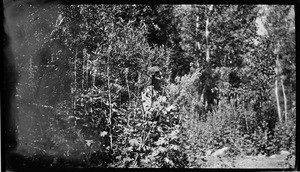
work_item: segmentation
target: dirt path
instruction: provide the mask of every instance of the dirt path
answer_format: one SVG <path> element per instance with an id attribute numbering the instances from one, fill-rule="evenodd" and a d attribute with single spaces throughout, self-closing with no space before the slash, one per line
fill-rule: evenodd
<path id="1" fill-rule="evenodd" d="M 288 160 L 287 155 L 275 155 L 268 157 L 264 156 L 260 155 L 262 156 L 250 156 L 238 157 L 230 159 L 227 157 L 207 157 L 208 162 L 207 160 L 206 164 L 207 168 L 255 168 L 253 169 L 260 168 L 275 168 L 282 169 L 295 168 L 295 156 L 291 156 Z"/>

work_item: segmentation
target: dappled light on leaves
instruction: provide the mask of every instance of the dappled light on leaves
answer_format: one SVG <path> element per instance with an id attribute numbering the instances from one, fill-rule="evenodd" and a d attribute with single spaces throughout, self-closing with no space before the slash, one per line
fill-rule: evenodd
<path id="1" fill-rule="evenodd" d="M 6 47 L 10 60 L 15 66 L 17 75 L 16 90 L 12 101 L 17 139 L 17 145 L 14 152 L 23 157 L 8 160 L 19 165 L 20 169 L 36 164 L 42 168 L 62 167 L 81 168 L 99 168 L 103 167 L 128 168 L 242 168 L 242 162 L 252 167 L 254 162 L 260 167 L 265 167 L 261 160 L 265 158 L 267 167 L 290 168 L 295 166 L 296 105 L 296 83 L 294 6 L 290 5 L 232 5 L 228 4 L 200 5 L 148 5 L 78 4 L 70 5 L 54 4 L 42 5 L 17 2 L 5 8 L 5 30 L 10 44 Z"/>

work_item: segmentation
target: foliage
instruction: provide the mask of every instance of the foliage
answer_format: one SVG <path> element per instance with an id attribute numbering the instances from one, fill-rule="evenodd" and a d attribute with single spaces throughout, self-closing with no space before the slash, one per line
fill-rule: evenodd
<path id="1" fill-rule="evenodd" d="M 296 119 L 294 99 L 295 95 L 295 57 L 294 40 L 286 41 L 295 36 L 292 25 L 290 29 L 280 27 L 291 7 L 272 6 L 270 14 L 266 12 L 267 22 L 279 25 L 268 25 L 268 35 L 257 36 L 255 20 L 259 17 L 259 8 L 255 5 L 215 5 L 209 14 L 207 5 L 106 5 L 80 5 L 60 6 L 58 19 L 45 45 L 45 49 L 41 50 L 35 58 L 30 58 L 27 67 L 20 68 L 24 78 L 29 77 L 28 81 L 22 81 L 23 87 L 18 87 L 18 102 L 27 120 L 38 135 L 30 134 L 19 138 L 21 147 L 28 143 L 27 152 L 56 156 L 49 163 L 54 166 L 59 166 L 63 163 L 57 157 L 78 159 L 81 165 L 88 167 L 161 168 L 208 167 L 207 159 L 212 157 L 211 153 L 225 147 L 230 148 L 224 157 L 231 160 L 239 156 L 265 154 L 269 156 L 285 150 L 295 154 L 295 131 Z M 275 74 L 274 48 L 278 37 L 284 43 L 279 51 L 283 55 L 285 82 L 289 90 L 289 117 L 288 124 L 279 124 L 273 93 Z M 146 112 L 142 105 L 141 94 L 150 84 L 153 77 L 152 67 L 161 69 L 163 83 L 161 92 L 151 98 L 152 110 Z M 205 42 L 205 23 L 209 16 L 210 45 Z M 211 62 L 205 60 L 206 45 L 210 48 Z M 277 16 L 274 23 L 272 16 L 275 9 L 285 12 Z M 222 167 L 227 167 L 232 165 L 219 158 Z M 276 39 L 269 36 L 278 33 Z M 199 43 L 200 48 L 195 48 L 195 43 Z"/>
<path id="2" fill-rule="evenodd" d="M 82 35 L 81 40 L 74 41 L 72 38 L 70 43 L 66 46 L 80 45 L 79 43 L 93 39 L 94 43 L 89 42 L 90 47 L 82 50 L 76 48 L 76 52 L 82 51 L 82 59 L 77 59 L 79 55 L 75 54 L 75 65 L 79 64 L 79 70 L 73 72 L 77 73 L 75 80 L 73 89 L 77 91 L 74 96 L 79 98 L 75 102 L 76 106 L 74 115 L 75 125 L 80 127 L 74 131 L 81 131 L 81 126 L 85 127 L 82 133 L 83 141 L 92 140 L 92 150 L 88 151 L 88 155 L 87 159 L 91 159 L 95 149 L 101 150 L 105 153 L 113 152 L 123 148 L 118 146 L 116 149 L 114 145 L 118 143 L 118 139 L 117 135 L 127 135 L 121 131 L 126 131 L 122 126 L 126 123 L 132 126 L 130 116 L 135 115 L 136 111 L 130 108 L 118 107 L 125 103 L 129 104 L 139 96 L 139 91 L 148 83 L 140 79 L 144 79 L 148 74 L 146 69 L 154 65 L 159 65 L 163 70 L 166 66 L 161 66 L 165 61 L 164 57 L 171 53 L 163 47 L 150 47 L 145 38 L 147 31 L 147 26 L 141 21 L 139 25 L 135 27 L 135 23 L 131 20 L 127 21 L 119 18 L 115 19 L 112 15 L 114 11 L 120 10 L 119 6 L 80 6 L 80 11 L 84 25 L 79 25 L 84 30 L 88 31 Z M 98 13 L 95 13 L 101 15 L 107 14 L 107 18 L 105 18 L 100 21 L 95 14 L 87 13 L 85 12 L 94 10 Z M 102 30 L 101 38 L 97 39 L 98 35 L 91 34 L 91 31 L 96 28 Z M 96 73 L 97 79 L 88 83 L 92 73 Z M 72 29 L 68 23 L 62 30 Z M 128 99 L 123 98 L 123 94 L 128 95 Z M 135 102 L 134 107 L 138 107 L 138 102 Z M 89 19 L 95 22 L 85 22 Z M 70 31 L 71 37 L 75 32 Z M 101 25 L 106 21 L 107 25 Z M 110 7 L 111 11 L 105 10 Z M 91 139 L 96 137 L 100 139 Z M 78 126 L 77 122 L 81 122 Z M 76 6 L 70 8 L 77 8 Z"/>

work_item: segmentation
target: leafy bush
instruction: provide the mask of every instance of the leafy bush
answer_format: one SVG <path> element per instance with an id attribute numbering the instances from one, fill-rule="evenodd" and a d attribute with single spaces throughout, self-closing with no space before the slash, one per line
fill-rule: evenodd
<path id="1" fill-rule="evenodd" d="M 146 167 L 144 168 L 153 167 L 186 167 L 187 163 L 186 156 L 181 150 L 179 139 L 180 127 L 178 124 L 178 115 L 170 110 L 168 112 L 167 105 L 161 95 L 155 102 L 154 111 L 147 115 L 140 115 L 134 114 L 135 117 L 125 126 L 119 125 L 123 128 L 122 132 L 117 139 L 115 143 L 116 147 L 114 148 L 115 152 L 115 161 L 111 167 Z"/>

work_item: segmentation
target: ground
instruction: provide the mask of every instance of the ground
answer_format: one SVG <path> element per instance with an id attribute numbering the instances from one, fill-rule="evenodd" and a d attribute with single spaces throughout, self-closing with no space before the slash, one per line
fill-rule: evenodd
<path id="1" fill-rule="evenodd" d="M 295 168 L 295 157 L 294 155 L 290 156 L 284 155 L 273 155 L 269 157 L 267 157 L 263 155 L 258 155 L 260 156 L 245 156 L 241 157 L 241 156 L 233 158 L 225 157 L 213 157 L 211 156 L 207 157 L 207 162 L 205 163 L 207 168 L 252 168 L 250 169 L 257 168 L 275 168 L 282 169 L 291 168 Z"/>

